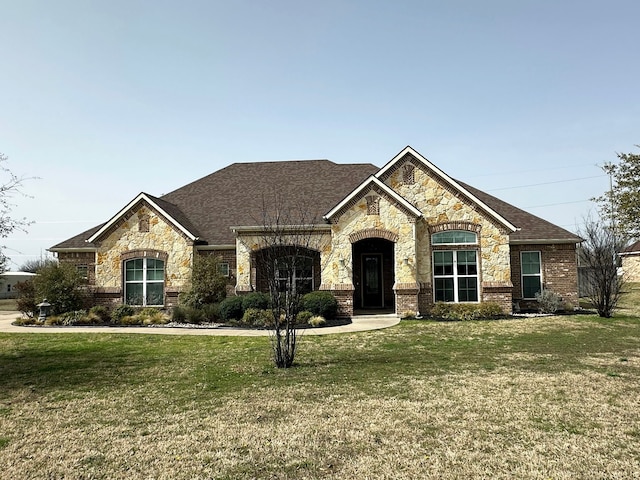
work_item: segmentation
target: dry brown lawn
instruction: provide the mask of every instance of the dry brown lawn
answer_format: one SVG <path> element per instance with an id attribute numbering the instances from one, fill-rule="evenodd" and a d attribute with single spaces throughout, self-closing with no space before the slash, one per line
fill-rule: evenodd
<path id="1" fill-rule="evenodd" d="M 603 321 L 589 315 L 484 322 L 408 322 L 384 331 L 328 337 L 303 337 L 299 353 L 300 365 L 288 371 L 276 371 L 269 364 L 267 340 L 263 339 L 99 335 L 0 335 L 0 478 L 15 479 L 458 479 L 462 478 L 533 479 L 640 479 L 640 321 L 632 316 Z"/>

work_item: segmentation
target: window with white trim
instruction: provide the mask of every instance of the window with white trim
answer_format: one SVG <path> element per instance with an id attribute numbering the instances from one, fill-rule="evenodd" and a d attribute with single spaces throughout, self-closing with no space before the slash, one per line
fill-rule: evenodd
<path id="1" fill-rule="evenodd" d="M 124 283 L 125 299 L 126 304 L 138 306 L 164 306 L 164 274 L 165 262 L 161 260 L 153 258 L 137 258 L 125 262 L 125 279 Z"/>
<path id="2" fill-rule="evenodd" d="M 479 302 L 478 250 L 476 246 L 466 249 L 464 245 L 477 246 L 478 242 L 478 235 L 474 232 L 463 230 L 447 230 L 432 234 L 431 242 L 434 247 L 433 255 L 434 301 L 449 302 Z M 463 246 L 454 250 L 448 250 L 447 246 Z"/>
<path id="3" fill-rule="evenodd" d="M 541 253 L 538 251 L 529 251 L 527 252 L 521 252 L 522 297 L 525 299 L 534 299 L 536 294 L 542 291 L 542 286 Z"/>
<path id="4" fill-rule="evenodd" d="M 313 291 L 313 258 L 304 256 L 285 256 L 276 260 L 275 271 L 275 276 L 278 283 L 278 287 L 280 291 L 292 291 L 299 294 L 304 294 Z"/>
<path id="5" fill-rule="evenodd" d="M 229 264 L 228 262 L 222 262 L 218 263 L 218 270 L 219 274 L 225 277 L 229 277 L 230 273 L 230 269 Z"/>
<path id="6" fill-rule="evenodd" d="M 458 250 L 456 251 L 433 251 L 433 258 L 434 284 L 434 291 L 435 301 L 444 302 L 478 302 L 478 271 L 477 252 L 474 250 Z"/>

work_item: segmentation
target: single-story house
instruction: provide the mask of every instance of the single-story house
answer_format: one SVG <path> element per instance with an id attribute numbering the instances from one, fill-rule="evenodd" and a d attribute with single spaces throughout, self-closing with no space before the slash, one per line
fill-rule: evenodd
<path id="1" fill-rule="evenodd" d="M 275 204 L 280 212 L 298 210 L 311 240 L 305 245 L 307 262 L 297 270 L 295 281 L 301 288 L 330 291 L 338 298 L 341 315 L 350 316 L 355 311 L 424 312 L 433 302 L 498 302 L 508 313 L 516 303 L 525 309 L 535 301 L 535 293 L 545 288 L 560 294 L 568 305 L 578 305 L 576 245 L 582 240 L 574 234 L 451 177 L 408 145 L 381 168 L 371 164 L 337 164 L 327 160 L 236 163 L 160 197 L 142 192 L 104 223 L 50 248 L 62 262 L 71 262 L 84 272 L 97 302 L 171 307 L 188 284 L 195 255 L 217 254 L 223 273 L 228 275 L 230 290 L 237 295 L 266 288 L 265 268 L 260 265 L 258 252 L 264 248 L 265 217 L 275 218 Z M 300 220 L 296 220 L 290 229 L 300 229 Z"/>
<path id="2" fill-rule="evenodd" d="M 36 274 L 27 272 L 17 271 L 8 271 L 0 274 L 0 298 L 4 299 L 9 298 L 17 298 L 18 293 L 15 287 L 18 283 L 24 282 L 32 279 Z"/>
<path id="3" fill-rule="evenodd" d="M 625 281 L 632 282 L 640 282 L 640 241 L 636 241 L 624 249 L 619 254 L 621 261 L 621 270 Z"/>

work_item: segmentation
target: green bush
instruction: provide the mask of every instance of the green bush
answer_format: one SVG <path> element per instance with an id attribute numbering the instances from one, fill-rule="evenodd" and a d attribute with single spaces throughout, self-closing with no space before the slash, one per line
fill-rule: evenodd
<path id="1" fill-rule="evenodd" d="M 252 292 L 242 296 L 242 307 L 244 311 L 251 309 L 258 309 L 265 310 L 269 308 L 270 304 L 270 298 L 268 294 L 261 292 Z"/>
<path id="2" fill-rule="evenodd" d="M 88 315 L 90 319 L 93 324 L 106 323 L 110 322 L 110 315 L 108 310 L 105 306 L 101 305 L 97 305 L 92 307 L 89 311 Z"/>
<path id="3" fill-rule="evenodd" d="M 84 281 L 74 265 L 66 263 L 59 263 L 55 262 L 45 266 L 38 270 L 38 275 L 32 280 L 35 291 L 35 295 L 36 303 L 40 303 L 44 298 L 52 305 L 51 310 L 52 315 L 79 310 L 84 306 L 86 300 L 86 296 L 83 289 Z"/>
<path id="4" fill-rule="evenodd" d="M 314 315 L 313 313 L 306 310 L 303 310 L 298 313 L 296 317 L 296 324 L 300 325 L 304 325 L 308 324 L 311 319 Z"/>
<path id="5" fill-rule="evenodd" d="M 191 285 L 189 290 L 180 296 L 180 303 L 187 306 L 199 308 L 206 304 L 212 304 L 222 301 L 226 296 L 227 278 L 221 275 L 219 269 L 219 258 L 213 255 L 195 255 L 193 263 Z"/>
<path id="6" fill-rule="evenodd" d="M 186 311 L 188 307 L 180 306 L 175 306 L 172 310 L 171 315 L 171 319 L 173 322 L 180 323 L 186 323 L 187 314 Z"/>
<path id="7" fill-rule="evenodd" d="M 441 320 L 451 320 L 460 321 L 486 319 L 499 318 L 505 316 L 499 305 L 493 302 L 476 303 L 452 303 L 436 302 L 430 309 L 428 313 L 429 317 Z"/>
<path id="8" fill-rule="evenodd" d="M 36 306 L 40 301 L 36 301 L 36 295 L 35 286 L 32 280 L 27 280 L 27 281 L 16 283 L 15 288 L 17 291 L 17 309 L 29 318 L 38 316 L 38 310 Z"/>
<path id="9" fill-rule="evenodd" d="M 220 317 L 219 314 L 219 304 L 204 304 L 200 309 L 203 313 L 204 317 L 204 321 L 213 322 L 218 321 Z"/>
<path id="10" fill-rule="evenodd" d="M 57 316 L 48 317 L 45 323 L 47 325 L 61 325 L 68 326 L 87 325 L 91 325 L 92 323 L 87 314 L 86 310 L 77 310 L 63 313 Z"/>
<path id="11" fill-rule="evenodd" d="M 113 324 L 122 324 L 123 318 L 129 316 L 133 316 L 136 310 L 131 306 L 126 304 L 122 304 L 117 306 L 112 310 L 111 315 L 111 320 Z"/>
<path id="12" fill-rule="evenodd" d="M 234 320 L 232 319 L 238 320 L 242 319 L 243 315 L 242 297 L 238 296 L 231 296 L 233 297 L 228 297 L 221 302 L 219 306 L 219 313 L 221 320 L 225 321 Z"/>
<path id="13" fill-rule="evenodd" d="M 241 323 L 248 326 L 257 327 L 269 327 L 273 326 L 274 321 L 273 317 L 273 313 L 269 310 L 250 308 L 245 311 L 241 321 Z"/>
<path id="14" fill-rule="evenodd" d="M 301 310 L 306 310 L 311 312 L 315 315 L 321 316 L 327 319 L 333 319 L 337 316 L 338 304 L 334 295 L 326 291 L 314 291 L 303 296 L 301 300 Z"/>

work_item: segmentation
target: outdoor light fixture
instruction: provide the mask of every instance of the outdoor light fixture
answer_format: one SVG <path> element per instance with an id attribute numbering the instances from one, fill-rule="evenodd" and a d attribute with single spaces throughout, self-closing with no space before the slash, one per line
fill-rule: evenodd
<path id="1" fill-rule="evenodd" d="M 42 322 L 45 322 L 47 317 L 50 313 L 51 308 L 51 304 L 47 302 L 46 298 L 42 302 L 36 305 L 39 309 L 39 315 L 38 320 Z"/>
<path id="2" fill-rule="evenodd" d="M 404 262 L 405 265 L 408 265 L 409 263 L 409 258 L 404 258 L 403 262 Z"/>
<path id="3" fill-rule="evenodd" d="M 346 266 L 345 265 L 345 260 L 342 258 L 340 258 L 339 262 L 342 267 Z"/>

